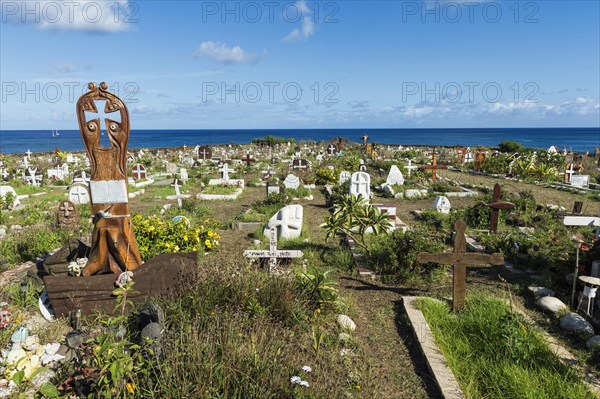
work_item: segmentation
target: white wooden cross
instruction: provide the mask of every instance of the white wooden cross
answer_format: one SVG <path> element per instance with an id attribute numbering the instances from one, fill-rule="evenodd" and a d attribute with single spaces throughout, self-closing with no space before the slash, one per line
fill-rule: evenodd
<path id="1" fill-rule="evenodd" d="M 141 164 L 137 164 L 132 171 L 133 176 L 135 180 L 140 180 L 144 178 L 146 178 L 146 172 L 145 167 Z"/>
<path id="2" fill-rule="evenodd" d="M 592 216 L 564 216 L 563 221 L 564 226 L 583 226 L 596 227 L 596 238 L 600 240 L 600 216 L 596 217 Z"/>
<path id="3" fill-rule="evenodd" d="M 32 152 L 28 149 L 26 153 L 27 154 L 27 158 L 30 159 L 31 157 Z"/>
<path id="4" fill-rule="evenodd" d="M 303 256 L 302 251 L 298 250 L 281 250 L 277 249 L 277 227 L 273 226 L 270 230 L 270 239 L 269 250 L 245 250 L 243 255 L 248 258 L 269 258 L 269 273 L 273 273 L 275 267 L 276 267 L 278 258 L 299 258 Z"/>
<path id="5" fill-rule="evenodd" d="M 411 175 L 411 170 L 419 168 L 415 165 L 412 165 L 412 161 L 410 160 L 408 160 L 408 164 L 405 168 L 407 169 L 408 173 L 408 177 L 412 176 Z"/>
<path id="6" fill-rule="evenodd" d="M 36 175 L 37 169 L 38 168 L 32 168 L 34 169 L 28 168 L 28 170 L 29 176 L 27 177 L 26 178 L 30 185 L 34 186 L 38 186 L 40 185 Z"/>
<path id="7" fill-rule="evenodd" d="M 22 163 L 21 161 L 21 166 L 24 168 L 29 168 L 29 166 L 28 157 L 24 157 Z"/>
<path id="8" fill-rule="evenodd" d="M 468 163 L 473 161 L 473 154 L 471 152 L 467 152 L 464 159 L 464 163 Z"/>
<path id="9" fill-rule="evenodd" d="M 219 170 L 221 173 L 221 179 L 224 181 L 229 181 L 229 173 L 234 172 L 234 170 L 229 168 L 227 163 L 223 163 Z"/>
<path id="10" fill-rule="evenodd" d="M 573 167 L 573 163 L 570 163 L 570 165 L 569 169 L 566 169 L 564 173 L 565 173 L 565 183 L 570 183 L 572 178 L 572 177 L 576 172 Z"/>

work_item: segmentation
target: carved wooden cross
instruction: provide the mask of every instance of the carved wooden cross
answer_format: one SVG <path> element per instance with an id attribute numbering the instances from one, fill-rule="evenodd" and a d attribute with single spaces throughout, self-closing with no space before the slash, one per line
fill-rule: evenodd
<path id="1" fill-rule="evenodd" d="M 466 285 L 466 266 L 478 266 L 501 265 L 504 263 L 503 255 L 499 253 L 489 254 L 470 252 L 466 252 L 466 241 L 465 237 L 466 223 L 459 219 L 454 224 L 455 235 L 453 252 L 449 253 L 432 253 L 422 252 L 417 255 L 417 262 L 422 263 L 426 263 L 449 264 L 453 265 L 453 310 L 457 311 L 463 308 L 465 303 Z"/>
<path id="2" fill-rule="evenodd" d="M 439 170 L 444 170 L 448 168 L 446 165 L 437 165 L 437 157 L 435 152 L 433 152 L 432 157 L 432 165 L 424 165 L 419 167 L 419 169 L 426 170 L 431 170 L 432 174 L 432 181 L 436 181 L 436 171 Z"/>
<path id="3" fill-rule="evenodd" d="M 241 159 L 244 163 L 245 162 L 248 167 L 252 165 L 250 164 L 257 161 L 249 155 L 251 154 L 246 154 L 246 157 Z"/>
<path id="4" fill-rule="evenodd" d="M 299 250 L 281 250 L 277 249 L 277 227 L 273 225 L 270 229 L 270 241 L 269 250 L 245 250 L 243 255 L 248 258 L 269 258 L 269 273 L 272 273 L 277 264 L 277 258 L 298 258 L 303 256 L 303 252 Z"/>
<path id="5" fill-rule="evenodd" d="M 489 204 L 483 203 L 483 205 L 491 208 L 490 222 L 490 226 L 489 228 L 490 232 L 496 233 L 498 225 L 499 215 L 500 210 L 507 210 L 515 208 L 515 204 L 510 202 L 506 202 L 500 201 L 501 197 L 501 187 L 499 183 L 496 183 L 493 190 L 493 202 Z"/>
<path id="6" fill-rule="evenodd" d="M 132 173 L 134 180 L 138 180 L 145 179 L 147 175 L 146 176 L 146 171 L 145 167 L 141 164 L 137 164 L 132 171 Z"/>
<path id="7" fill-rule="evenodd" d="M 82 272 L 84 276 L 105 272 L 121 273 L 126 270 L 134 270 L 142 264 L 131 222 L 128 200 L 127 176 L 127 147 L 130 129 L 128 109 L 122 100 L 110 92 L 107 83 L 103 82 L 98 86 L 91 82 L 88 86 L 90 91 L 79 98 L 76 108 L 81 136 L 90 162 L 90 187 L 92 212 L 95 216 L 89 260 Z M 100 144 L 103 121 L 106 128 L 106 134 L 111 146 L 105 147 Z M 86 119 L 86 113 L 96 114 L 94 119 Z M 97 103 L 104 102 L 104 109 L 97 109 Z"/>

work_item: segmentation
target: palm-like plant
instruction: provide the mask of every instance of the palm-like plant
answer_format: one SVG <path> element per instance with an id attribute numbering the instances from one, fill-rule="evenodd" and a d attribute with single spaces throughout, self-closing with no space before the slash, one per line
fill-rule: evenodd
<path id="1" fill-rule="evenodd" d="M 334 211 L 332 215 L 325 219 L 325 222 L 320 227 L 326 231 L 326 240 L 334 236 L 341 236 L 346 235 L 351 238 L 362 248 L 368 253 L 370 253 L 368 246 L 365 239 L 367 230 L 371 230 L 373 234 L 387 233 L 391 228 L 390 220 L 388 215 L 380 213 L 379 209 L 369 204 L 366 198 L 361 195 L 356 196 L 349 194 L 345 194 L 338 199 L 334 205 Z"/>

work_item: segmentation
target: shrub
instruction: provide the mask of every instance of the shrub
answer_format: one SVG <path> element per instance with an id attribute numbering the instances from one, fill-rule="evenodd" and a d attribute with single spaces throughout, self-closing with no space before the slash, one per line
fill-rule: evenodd
<path id="1" fill-rule="evenodd" d="M 216 224 L 207 219 L 204 224 L 197 227 L 188 227 L 184 221 L 180 221 L 176 223 L 162 221 L 159 217 L 155 216 L 145 217 L 137 213 L 132 219 L 133 226 L 140 254 L 144 261 L 151 259 L 163 253 L 175 252 L 208 251 L 214 250 L 218 248 L 220 236 L 215 231 Z"/>
<path id="2" fill-rule="evenodd" d="M 334 184 L 338 181 L 335 171 L 329 168 L 321 168 L 316 171 L 316 184 L 321 185 Z"/>
<path id="3" fill-rule="evenodd" d="M 517 141 L 505 140 L 506 141 L 502 141 L 499 145 L 499 150 L 504 153 L 516 153 L 514 152 L 520 153 L 524 151 L 525 147 Z"/>

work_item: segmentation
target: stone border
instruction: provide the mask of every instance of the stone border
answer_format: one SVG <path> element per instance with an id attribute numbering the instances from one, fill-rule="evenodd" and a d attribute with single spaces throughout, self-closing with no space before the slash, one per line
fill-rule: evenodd
<path id="1" fill-rule="evenodd" d="M 414 306 L 417 297 L 407 296 L 403 297 L 404 310 L 408 316 L 420 348 L 425 358 L 428 367 L 437 386 L 443 398 L 448 399 L 465 399 L 466 397 L 464 393 L 461 389 L 454 375 L 448 365 L 444 356 L 439 349 L 436 343 L 433 335 L 421 311 Z"/>

